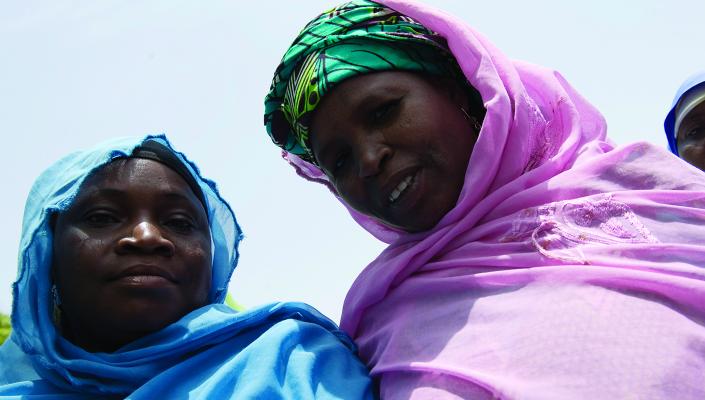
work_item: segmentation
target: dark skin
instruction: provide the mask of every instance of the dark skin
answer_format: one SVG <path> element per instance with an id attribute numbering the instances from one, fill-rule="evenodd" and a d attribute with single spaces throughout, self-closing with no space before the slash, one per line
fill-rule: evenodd
<path id="1" fill-rule="evenodd" d="M 181 176 L 159 162 L 142 159 L 121 159 L 113 162 L 86 179 L 72 205 L 54 220 L 53 263 L 53 276 L 61 301 L 61 330 L 64 337 L 89 352 L 112 352 L 139 338 L 162 329 L 193 310 L 207 304 L 211 281 L 210 234 L 206 212 L 196 196 Z"/>
<path id="2" fill-rule="evenodd" d="M 462 189 L 467 165 L 478 134 L 475 124 L 462 113 L 461 107 L 472 115 L 479 115 L 478 105 L 471 105 L 467 95 L 457 84 L 440 79 L 404 71 L 388 71 L 362 75 L 343 81 L 324 97 L 313 117 L 310 137 L 313 154 L 341 197 L 356 210 L 390 225 L 411 232 L 428 230 L 437 224 L 444 215 L 454 207 Z"/>
<path id="3" fill-rule="evenodd" d="M 699 104 L 686 115 L 679 127 L 677 138 L 678 151 L 682 159 L 702 170 L 705 171 L 705 102 Z"/>

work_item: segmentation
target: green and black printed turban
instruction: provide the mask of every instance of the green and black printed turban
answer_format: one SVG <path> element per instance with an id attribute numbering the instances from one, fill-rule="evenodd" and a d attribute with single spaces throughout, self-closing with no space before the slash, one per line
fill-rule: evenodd
<path id="1" fill-rule="evenodd" d="M 273 142 L 285 150 L 315 164 L 309 143 L 309 128 L 313 113 L 323 97 L 337 84 L 346 79 L 359 75 L 378 71 L 399 70 L 414 71 L 457 78 L 462 76 L 453 57 L 448 50 L 444 39 L 413 20 L 388 8 L 367 0 L 354 0 L 327 11 L 314 19 L 305 27 L 287 51 L 276 71 L 268 94 L 265 99 L 265 126 Z"/>

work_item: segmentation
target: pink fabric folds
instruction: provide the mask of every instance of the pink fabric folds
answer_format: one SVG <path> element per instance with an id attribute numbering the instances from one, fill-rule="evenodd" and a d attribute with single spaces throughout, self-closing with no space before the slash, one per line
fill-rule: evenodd
<path id="1" fill-rule="evenodd" d="M 600 113 L 584 100 L 557 72 L 508 59 L 482 36 L 455 17 L 416 2 L 397 0 L 381 0 L 382 4 L 405 14 L 444 36 L 471 84 L 480 91 L 488 111 L 469 165 L 459 203 L 432 231 L 406 235 L 350 210 L 354 218 L 370 232 L 391 245 L 360 274 L 347 295 L 341 325 L 355 340 L 385 399 L 461 398 L 542 399 L 705 399 L 705 175 L 667 152 L 644 142 L 615 148 L 605 138 L 606 125 Z M 302 176 L 325 183 L 325 177 L 313 166 L 289 155 L 288 159 Z"/>

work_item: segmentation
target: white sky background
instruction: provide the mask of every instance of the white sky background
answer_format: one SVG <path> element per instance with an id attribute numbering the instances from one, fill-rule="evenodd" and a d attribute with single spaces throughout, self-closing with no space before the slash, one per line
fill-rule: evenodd
<path id="1" fill-rule="evenodd" d="M 15 275 L 22 212 L 26 195 L 35 177 L 55 160 L 74 149 L 86 147 L 110 137 L 166 132 L 176 147 L 198 163 L 205 175 L 215 180 L 234 209 L 246 236 L 231 288 L 236 299 L 247 307 L 280 299 L 308 302 L 338 321 L 345 293 L 357 274 L 382 250 L 383 245 L 357 226 L 325 188 L 301 180 L 281 158 L 263 130 L 263 98 L 283 52 L 308 20 L 338 2 L 326 0 L 276 1 L 123 1 L 72 1 L 0 0 L 0 134 L 3 139 L 0 178 L 4 185 L 0 206 L 4 213 L 0 243 L 0 312 L 10 312 L 10 285 Z M 704 1 L 509 1 L 427 0 L 473 24 L 510 57 L 555 68 L 607 116 L 610 137 L 618 143 L 645 140 L 666 146 L 661 124 L 677 87 L 686 76 L 705 67 Z"/>

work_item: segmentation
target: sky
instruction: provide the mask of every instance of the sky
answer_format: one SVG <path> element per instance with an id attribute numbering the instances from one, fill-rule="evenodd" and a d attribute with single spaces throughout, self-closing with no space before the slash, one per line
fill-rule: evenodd
<path id="1" fill-rule="evenodd" d="M 231 293 L 245 308 L 275 301 L 304 301 L 338 322 L 345 294 L 359 272 L 385 247 L 354 223 L 345 210 L 324 187 L 302 181 L 282 159 L 263 128 L 263 99 L 280 58 L 299 30 L 313 17 L 338 2 L 319 0 L 283 1 L 85 0 L 0 0 L 0 134 L 3 140 L 0 177 L 5 186 L 0 201 L 5 216 L 0 233 L 0 313 L 11 311 L 11 284 L 15 278 L 22 212 L 29 188 L 40 172 L 66 153 L 113 137 L 165 132 L 176 147 L 198 163 L 204 175 L 216 181 L 226 199 L 230 202 L 244 231 L 240 261 L 230 286 Z M 556 69 L 607 117 L 609 138 L 619 144 L 642 140 L 666 146 L 661 124 L 679 84 L 689 75 L 705 67 L 703 44 L 704 1 L 518 1 L 426 0 L 462 18 L 485 35 L 508 56 Z"/>

